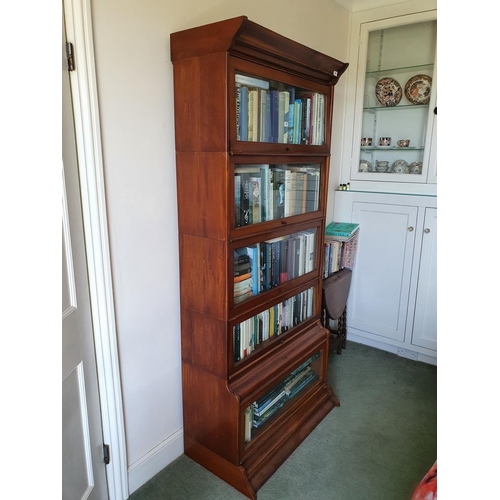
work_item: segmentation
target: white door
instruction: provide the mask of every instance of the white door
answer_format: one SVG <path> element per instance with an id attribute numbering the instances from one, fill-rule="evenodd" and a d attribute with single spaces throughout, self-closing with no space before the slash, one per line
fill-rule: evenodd
<path id="1" fill-rule="evenodd" d="M 403 342 L 405 338 L 406 321 L 415 236 L 418 207 L 385 204 L 353 202 L 351 221 L 360 223 L 360 230 L 356 260 L 351 287 L 349 305 L 347 309 L 349 327 L 371 335 L 374 340 L 377 336 Z"/>
<path id="2" fill-rule="evenodd" d="M 80 191 L 70 84 L 65 55 L 65 32 L 63 19 L 62 124 L 63 169 L 62 202 L 62 500 L 79 500 L 83 499 L 104 500 L 108 498 L 105 465 L 103 459 L 103 443 L 93 336 L 82 216 L 80 200 Z"/>
<path id="3" fill-rule="evenodd" d="M 423 238 L 419 272 L 412 339 L 412 344 L 418 346 L 431 349 L 437 352 L 437 209 L 433 208 L 426 208 L 425 213 Z"/>

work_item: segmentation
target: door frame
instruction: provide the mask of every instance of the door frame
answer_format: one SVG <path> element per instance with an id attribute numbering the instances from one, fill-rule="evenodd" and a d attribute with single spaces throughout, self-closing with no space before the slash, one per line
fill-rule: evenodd
<path id="1" fill-rule="evenodd" d="M 71 86 L 81 189 L 81 198 L 89 280 L 89 285 L 101 411 L 103 439 L 110 448 L 110 463 L 106 466 L 109 500 L 124 500 L 129 498 L 125 432 L 113 294 L 103 166 L 92 29 L 90 0 L 63 0 L 67 40 L 74 44 L 74 56 L 76 71 L 70 72 Z"/>

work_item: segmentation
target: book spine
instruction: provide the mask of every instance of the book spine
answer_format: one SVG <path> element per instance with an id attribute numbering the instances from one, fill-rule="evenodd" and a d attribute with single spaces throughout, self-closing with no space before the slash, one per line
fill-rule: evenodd
<path id="1" fill-rule="evenodd" d="M 237 140 L 240 141 L 241 139 L 241 126 L 240 122 L 241 106 L 241 85 L 237 83 L 236 84 L 235 92 L 236 98 L 236 130 Z"/>
<path id="2" fill-rule="evenodd" d="M 278 141 L 279 113 L 279 92 L 276 90 L 271 90 L 271 143 L 277 143 Z"/>
<path id="3" fill-rule="evenodd" d="M 251 185 L 251 192 L 252 214 L 252 223 L 257 223 L 261 222 L 261 181 L 260 177 L 250 177 Z"/>
<path id="4" fill-rule="evenodd" d="M 241 177 L 241 225 L 243 226 L 251 224 L 250 215 L 250 175 L 242 172 Z"/>
<path id="5" fill-rule="evenodd" d="M 241 227 L 241 175 L 235 175 L 234 180 L 234 197 L 235 201 L 234 205 L 235 217 L 235 227 Z"/>
<path id="6" fill-rule="evenodd" d="M 261 200 L 261 221 L 264 222 L 270 220 L 268 217 L 269 207 L 269 165 L 261 165 L 260 170 L 260 176 L 261 182 L 260 186 Z"/>
<path id="7" fill-rule="evenodd" d="M 241 87 L 240 120 L 240 127 L 241 131 L 240 138 L 241 141 L 248 141 L 248 87 Z"/>
<path id="8" fill-rule="evenodd" d="M 241 357 L 240 348 L 241 350 L 241 326 L 242 325 L 238 324 L 234 326 L 234 344 L 233 348 L 234 358 L 234 362 L 236 362 L 240 361 Z"/>

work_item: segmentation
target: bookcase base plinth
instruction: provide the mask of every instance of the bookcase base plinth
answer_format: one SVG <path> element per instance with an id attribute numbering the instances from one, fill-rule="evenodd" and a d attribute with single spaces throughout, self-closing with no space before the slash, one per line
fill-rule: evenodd
<path id="1" fill-rule="evenodd" d="M 257 500 L 257 492 L 333 408 L 340 405 L 329 385 L 325 384 L 308 399 L 306 404 L 302 405 L 282 424 L 284 432 L 279 433 L 279 438 L 271 441 L 267 440 L 264 446 L 244 458 L 239 466 L 231 463 L 185 434 L 184 438 L 185 454 L 192 459 L 252 500 Z"/>
<path id="2" fill-rule="evenodd" d="M 185 454 L 189 457 L 248 497 L 253 500 L 257 500 L 257 494 L 249 482 L 245 469 L 240 466 L 234 465 L 186 435 L 184 435 L 184 440 Z"/>

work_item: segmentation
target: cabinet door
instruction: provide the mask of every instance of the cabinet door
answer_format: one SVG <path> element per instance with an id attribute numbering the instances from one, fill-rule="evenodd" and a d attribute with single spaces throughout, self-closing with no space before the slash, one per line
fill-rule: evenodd
<path id="1" fill-rule="evenodd" d="M 418 207 L 358 202 L 353 202 L 352 221 L 360 223 L 358 248 L 348 309 L 348 323 L 350 327 L 372 334 L 398 341 L 404 341 L 415 234 Z"/>
<path id="2" fill-rule="evenodd" d="M 412 340 L 412 344 L 421 347 L 437 350 L 437 296 L 436 292 L 437 286 L 437 209 L 428 207 L 425 211 L 424 230 L 418 278 L 418 282 Z"/>

